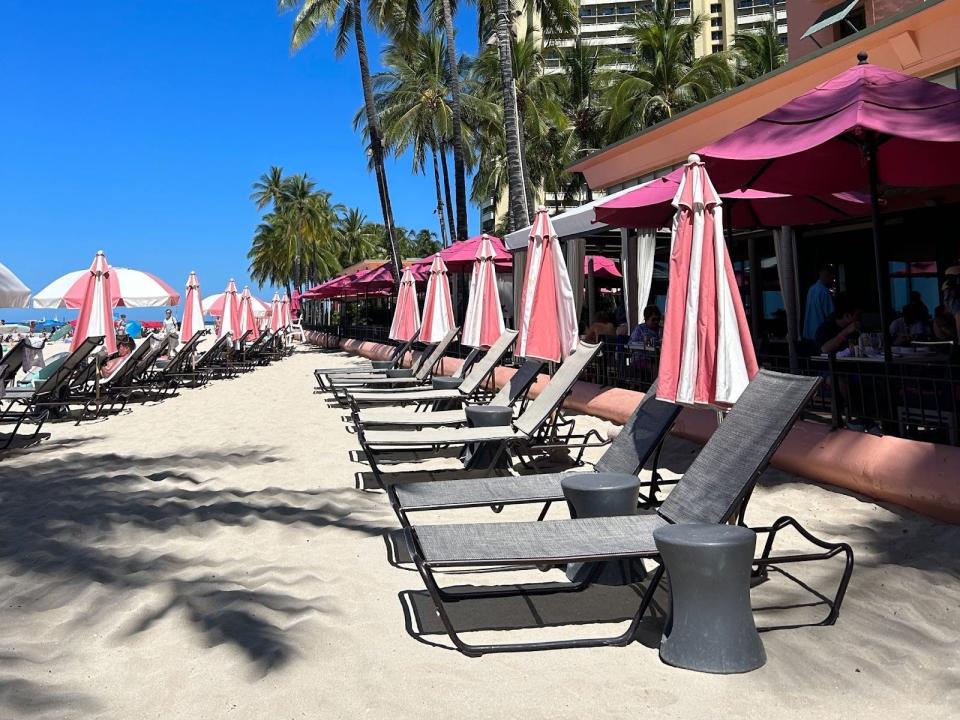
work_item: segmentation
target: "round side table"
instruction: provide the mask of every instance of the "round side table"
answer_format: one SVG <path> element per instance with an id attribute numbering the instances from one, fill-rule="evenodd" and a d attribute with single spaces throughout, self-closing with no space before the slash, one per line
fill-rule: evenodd
<path id="1" fill-rule="evenodd" d="M 660 658 L 669 665 L 704 672 L 729 674 L 747 672 L 762 666 L 766 660 L 765 650 L 756 628 L 750 602 L 750 576 L 756 541 L 756 533 L 744 527 L 712 524 L 675 524 L 654 530 L 654 539 L 669 578 L 670 596 L 670 612 L 661 641 Z"/>
<path id="2" fill-rule="evenodd" d="M 377 370 L 388 370 L 393 369 L 394 365 L 393 360 L 372 360 L 371 365 L 372 369 Z"/>
<path id="3" fill-rule="evenodd" d="M 486 405 L 468 405 L 465 409 L 468 427 L 484 427 L 509 426 L 513 418 L 513 409 L 509 407 Z M 469 468 L 481 468 L 486 469 L 491 463 L 495 449 L 490 447 L 490 443 L 475 443 L 467 448 L 464 457 L 464 463 Z M 510 466 L 509 458 L 504 453 L 493 468 L 497 471 L 507 471 Z"/>
<path id="4" fill-rule="evenodd" d="M 463 383 L 462 379 L 444 376 L 434 376 L 432 379 L 432 387 L 436 390 L 455 390 Z M 447 400 L 441 400 L 434 402 L 433 411 L 456 410 L 461 404 L 460 399 L 449 399 Z"/>

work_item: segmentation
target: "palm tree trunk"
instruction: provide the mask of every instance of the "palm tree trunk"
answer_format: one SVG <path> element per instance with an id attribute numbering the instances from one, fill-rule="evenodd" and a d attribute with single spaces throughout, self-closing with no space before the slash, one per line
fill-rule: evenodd
<path id="1" fill-rule="evenodd" d="M 440 155 L 445 197 L 448 225 L 452 230 L 455 226 L 449 179 L 449 175 L 447 158 L 445 145 L 441 145 L 441 151 Z"/>
<path id="2" fill-rule="evenodd" d="M 467 240 L 468 226 L 466 199 L 465 172 L 463 153 L 460 94 L 460 82 L 451 9 L 449 0 L 442 0 L 443 18 L 447 44 L 448 81 L 451 94 L 452 134 L 451 138 L 453 151 L 456 198 L 456 215 L 457 223 L 455 235 L 458 240 Z"/>
<path id="3" fill-rule="evenodd" d="M 437 153 L 435 148 L 431 148 L 435 183 L 437 200 L 437 214 L 439 222 L 442 243 L 443 247 L 448 247 L 448 242 L 444 215 L 444 211 L 441 188 L 439 169 L 437 157 Z"/>
<path id="4" fill-rule="evenodd" d="M 503 103 L 503 111 L 507 157 L 507 169 L 509 208 L 508 229 L 513 232 L 531 222 L 524 186 L 524 176 L 519 142 L 520 138 L 512 60 L 511 35 L 511 0 L 497 0 L 497 20 L 496 25 Z"/>
<path id="5" fill-rule="evenodd" d="M 350 0 L 352 8 L 354 31 L 364 97 L 364 102 L 370 139 L 370 149 L 376 175 L 386 237 L 395 281 L 399 282 L 401 275 L 401 265 L 394 232 L 394 223 L 387 181 L 379 123 L 375 107 L 369 63 L 362 24 L 362 8 L 360 0 Z"/>

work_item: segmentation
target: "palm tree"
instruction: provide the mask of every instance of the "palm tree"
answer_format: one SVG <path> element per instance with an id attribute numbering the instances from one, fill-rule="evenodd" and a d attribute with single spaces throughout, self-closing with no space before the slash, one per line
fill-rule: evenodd
<path id="1" fill-rule="evenodd" d="M 365 215 L 357 208 L 351 208 L 340 216 L 336 229 L 336 239 L 339 246 L 339 261 L 342 266 L 348 266 L 366 259 L 381 257 L 382 250 L 378 245 L 375 229 L 369 224 Z"/>
<path id="2" fill-rule="evenodd" d="M 276 0 L 281 12 L 298 10 L 292 28 L 291 49 L 296 52 L 315 36 L 320 28 L 337 26 L 335 50 L 337 56 L 341 58 L 348 48 L 352 32 L 358 57 L 370 142 L 369 150 L 377 181 L 386 239 L 390 252 L 395 278 L 399 283 L 401 268 L 399 255 L 394 235 L 394 222 L 387 181 L 381 133 L 375 109 L 369 62 L 363 28 L 363 16 L 361 0 Z M 415 0 L 377 0 L 371 5 L 373 25 L 379 29 L 389 24 L 397 27 L 398 32 L 408 32 L 419 25 L 419 6 Z"/>
<path id="3" fill-rule="evenodd" d="M 727 53 L 712 53 L 699 57 L 695 56 L 695 42 L 702 32 L 706 15 L 696 14 L 687 19 L 675 18 L 673 0 L 655 0 L 652 8 L 638 12 L 635 20 L 621 31 L 633 41 L 633 51 L 627 71 L 619 73 L 607 95 L 609 109 L 607 124 L 612 139 L 619 139 L 669 117 L 732 87 L 734 83 L 734 73 Z"/>
<path id="4" fill-rule="evenodd" d="M 781 38 L 775 23 L 771 20 L 766 22 L 754 29 L 734 34 L 733 52 L 737 65 L 739 75 L 744 79 L 754 79 L 779 68 L 786 63 L 788 59 L 787 48 Z"/>
<path id="5" fill-rule="evenodd" d="M 270 170 L 262 175 L 253 185 L 253 192 L 250 197 L 255 202 L 257 209 L 261 210 L 269 206 L 277 207 L 280 203 L 283 192 L 284 176 L 282 167 L 271 166 Z"/>

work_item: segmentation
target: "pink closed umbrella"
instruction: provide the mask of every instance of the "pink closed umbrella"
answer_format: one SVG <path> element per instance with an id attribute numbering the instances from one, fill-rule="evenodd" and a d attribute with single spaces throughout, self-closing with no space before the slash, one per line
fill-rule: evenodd
<path id="1" fill-rule="evenodd" d="M 281 328 L 286 328 L 291 325 L 290 304 L 290 300 L 289 295 L 285 294 L 281 302 Z"/>
<path id="2" fill-rule="evenodd" d="M 496 254 L 488 236 L 484 236 L 485 240 L 480 243 L 476 253 L 471 279 L 469 300 L 465 315 L 462 339 L 462 344 L 477 348 L 490 348 L 503 333 L 505 325 L 497 287 L 495 263 Z"/>
<path id="3" fill-rule="evenodd" d="M 447 268 L 440 255 L 434 257 L 429 273 L 424 304 L 423 315 L 420 330 L 420 340 L 425 343 L 437 343 L 453 328 L 453 310 Z"/>
<path id="4" fill-rule="evenodd" d="M 253 299 L 248 287 L 245 287 L 240 296 L 239 313 L 239 332 L 238 337 L 243 337 L 248 330 L 257 331 L 258 327 L 257 321 L 253 309 Z"/>
<path id="5" fill-rule="evenodd" d="M 746 318 L 724 239 L 721 200 L 698 156 L 690 155 L 674 201 L 676 212 L 673 223 L 668 292 L 659 370 L 658 398 L 675 403 L 722 408 L 733 404 L 759 369 Z"/>
<path id="6" fill-rule="evenodd" d="M 80 312 L 73 339 L 73 348 L 79 347 L 88 337 L 103 336 L 105 346 L 110 354 L 118 351 L 112 315 L 113 301 L 111 289 L 110 270 L 103 251 L 98 251 L 85 279 L 85 286 L 80 306 Z"/>
<path id="7" fill-rule="evenodd" d="M 576 307 L 566 266 L 552 222 L 545 208 L 539 208 L 532 227 L 527 252 L 527 265 L 519 313 L 519 355 L 554 362 L 562 361 L 575 350 L 578 342 Z"/>
<path id="8" fill-rule="evenodd" d="M 271 331 L 275 333 L 279 331 L 281 327 L 282 311 L 279 294 L 275 292 L 271 303 L 270 326 Z"/>
<path id="9" fill-rule="evenodd" d="M 400 283 L 394 315 L 389 333 L 389 338 L 398 342 L 407 342 L 420 330 L 420 316 L 415 285 L 416 281 L 413 271 L 409 267 L 404 270 Z"/>
<path id="10" fill-rule="evenodd" d="M 201 304 L 200 284 L 195 272 L 191 272 L 187 280 L 184 312 L 181 324 L 181 338 L 188 339 L 192 338 L 195 333 L 204 329 L 203 312 Z"/>
<path id="11" fill-rule="evenodd" d="M 220 330 L 217 338 L 221 338 L 230 333 L 236 340 L 240 335 L 239 330 L 240 324 L 239 303 L 235 281 L 231 278 L 224 292 L 223 306 L 221 320 Z"/>

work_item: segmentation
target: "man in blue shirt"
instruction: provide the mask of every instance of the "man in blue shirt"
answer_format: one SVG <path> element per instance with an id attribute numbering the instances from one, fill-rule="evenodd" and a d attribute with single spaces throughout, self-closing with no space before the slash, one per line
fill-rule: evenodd
<path id="1" fill-rule="evenodd" d="M 835 278 L 833 267 L 829 265 L 825 265 L 820 268 L 818 281 L 811 286 L 807 292 L 803 331 L 803 339 L 814 340 L 818 329 L 834 311 L 834 304 L 831 291 Z"/>

